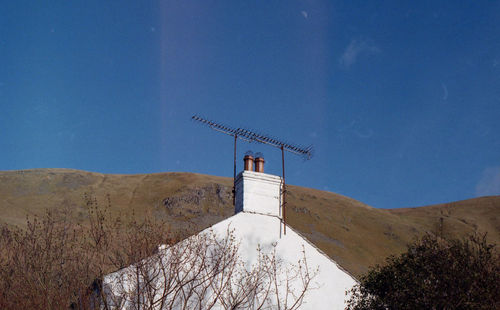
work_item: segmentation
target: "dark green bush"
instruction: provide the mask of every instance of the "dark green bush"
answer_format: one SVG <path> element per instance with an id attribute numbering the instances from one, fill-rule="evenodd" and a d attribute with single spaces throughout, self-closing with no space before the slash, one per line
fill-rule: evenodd
<path id="1" fill-rule="evenodd" d="M 350 298 L 347 309 L 357 310 L 366 309 L 500 309 L 500 260 L 494 245 L 488 244 L 486 240 L 486 235 L 473 235 L 463 240 L 447 240 L 431 235 L 427 235 L 409 245 L 407 252 L 397 256 L 389 256 L 384 266 L 376 266 L 360 279 L 360 283 L 349 292 Z"/>

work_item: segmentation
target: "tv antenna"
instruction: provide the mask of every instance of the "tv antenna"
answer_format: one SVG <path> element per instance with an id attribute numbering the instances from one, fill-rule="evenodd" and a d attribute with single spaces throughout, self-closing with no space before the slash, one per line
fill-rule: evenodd
<path id="1" fill-rule="evenodd" d="M 233 182 L 233 205 L 235 205 L 235 191 L 236 169 L 236 158 L 237 140 L 240 139 L 247 142 L 255 142 L 269 145 L 277 148 L 281 150 L 282 160 L 282 180 L 283 184 L 282 191 L 282 210 L 284 226 L 284 234 L 286 234 L 286 194 L 285 171 L 285 161 L 284 152 L 287 151 L 293 154 L 301 156 L 306 160 L 311 159 L 313 154 L 313 146 L 304 147 L 289 143 L 283 141 L 273 137 L 242 128 L 235 128 L 203 118 L 197 115 L 193 115 L 191 119 L 199 122 L 215 130 L 234 137 L 234 149 Z"/>

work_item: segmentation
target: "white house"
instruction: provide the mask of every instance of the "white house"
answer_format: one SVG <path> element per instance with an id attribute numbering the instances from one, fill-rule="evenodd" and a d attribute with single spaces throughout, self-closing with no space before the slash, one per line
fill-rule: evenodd
<path id="1" fill-rule="evenodd" d="M 292 228 L 284 225 L 282 215 L 282 178 L 263 173 L 263 159 L 257 159 L 256 171 L 252 171 L 253 158 L 245 156 L 245 170 L 238 175 L 236 180 L 235 215 L 171 247 L 160 247 L 158 257 L 149 259 L 106 276 L 103 280 L 103 290 L 107 305 L 113 308 L 132 308 L 141 303 L 155 309 L 240 309 L 271 309 L 345 309 L 346 292 L 356 283 L 355 279 L 335 262 Z"/>

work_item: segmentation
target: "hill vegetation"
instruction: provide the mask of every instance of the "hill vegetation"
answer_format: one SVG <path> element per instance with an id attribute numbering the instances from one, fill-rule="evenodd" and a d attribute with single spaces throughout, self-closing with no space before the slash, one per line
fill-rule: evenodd
<path id="1" fill-rule="evenodd" d="M 88 213 L 86 209 L 86 197 L 94 198 L 103 205 L 109 205 L 109 212 L 115 215 L 135 216 L 139 219 L 148 214 L 164 221 L 174 233 L 193 234 L 234 214 L 231 197 L 232 179 L 191 173 L 165 173 L 134 175 L 113 175 L 64 169 L 35 169 L 29 170 L 0 172 L 0 223 L 25 227 L 27 216 L 42 215 L 48 209 L 53 211 L 70 210 L 74 224 L 88 224 Z M 487 233 L 488 242 L 499 244 L 500 238 L 500 196 L 484 197 L 462 201 L 425 207 L 398 209 L 376 209 L 356 200 L 338 194 L 301 187 L 289 186 L 287 217 L 289 225 L 304 236 L 355 276 L 359 276 L 375 264 L 381 264 L 388 255 L 402 253 L 414 238 L 429 233 L 452 238 L 461 238 L 473 232 Z"/>

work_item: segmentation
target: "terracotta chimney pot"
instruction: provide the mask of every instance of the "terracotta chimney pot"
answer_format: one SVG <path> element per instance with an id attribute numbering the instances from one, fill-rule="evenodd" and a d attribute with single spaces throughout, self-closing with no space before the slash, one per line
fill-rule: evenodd
<path id="1" fill-rule="evenodd" d="M 244 170 L 247 171 L 253 171 L 254 159 L 255 158 L 251 155 L 245 155 L 244 158 Z"/>
<path id="2" fill-rule="evenodd" d="M 264 165 L 265 161 L 263 157 L 259 157 L 255 158 L 255 172 L 265 173 L 264 172 Z"/>

